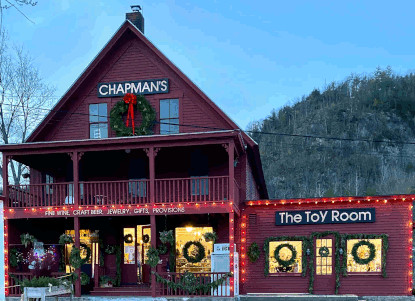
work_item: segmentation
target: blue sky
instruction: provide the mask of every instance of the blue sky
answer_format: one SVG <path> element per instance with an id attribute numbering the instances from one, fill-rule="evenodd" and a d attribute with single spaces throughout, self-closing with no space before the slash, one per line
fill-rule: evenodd
<path id="1" fill-rule="evenodd" d="M 60 98 L 121 25 L 132 4 L 141 4 L 145 20 L 145 35 L 237 123 L 245 129 L 249 122 L 265 118 L 274 109 L 280 108 L 316 88 L 322 88 L 328 83 L 341 80 L 353 73 L 372 73 L 378 65 L 383 68 L 389 65 L 399 75 L 415 70 L 415 23 L 413 19 L 415 1 L 207 1 L 87 1 L 73 0 L 51 1 L 39 0 L 36 7 L 19 7 L 35 24 L 28 21 L 12 7 L 5 11 L 3 21 L 12 42 L 25 47 L 33 57 L 45 81 L 57 88 L 55 95 Z"/>

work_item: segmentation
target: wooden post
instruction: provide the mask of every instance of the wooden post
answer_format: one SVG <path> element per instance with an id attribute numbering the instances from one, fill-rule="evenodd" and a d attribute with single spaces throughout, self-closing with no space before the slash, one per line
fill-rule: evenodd
<path id="1" fill-rule="evenodd" d="M 149 172 L 150 190 L 150 203 L 153 204 L 155 203 L 155 151 L 154 147 L 150 147 L 149 149 L 146 149 L 146 151 L 149 161 Z"/>
<path id="2" fill-rule="evenodd" d="M 80 159 L 79 155 L 77 151 L 75 151 L 72 153 L 73 171 L 73 177 L 74 201 L 74 205 L 77 206 L 79 205 L 79 159 Z"/>
<path id="3" fill-rule="evenodd" d="M 234 202 L 234 183 L 235 179 L 234 154 L 234 143 L 232 140 L 228 145 L 227 149 L 228 155 L 228 160 L 229 180 L 229 198 L 230 202 Z"/>
<path id="4" fill-rule="evenodd" d="M 74 222 L 75 246 L 76 248 L 80 248 L 80 222 L 79 217 L 74 217 Z M 78 277 L 75 284 L 75 297 L 81 297 L 81 288 L 80 275 L 81 271 L 80 269 L 76 269 L 75 272 L 78 276 Z"/>
<path id="5" fill-rule="evenodd" d="M 234 232 L 235 234 L 234 228 L 235 222 L 234 218 L 235 216 L 234 211 L 235 210 L 231 209 L 232 212 L 229 213 L 229 238 L 230 266 L 230 272 L 233 273 L 234 271 Z M 238 275 L 234 275 L 229 279 L 230 289 L 230 297 L 234 297 L 234 277 L 238 277 Z"/>
<path id="6" fill-rule="evenodd" d="M 3 155 L 3 167 L 2 171 L 3 185 L 3 194 L 5 198 L 5 204 L 2 205 L 6 208 L 9 204 L 8 185 L 8 168 L 9 158 L 4 152 Z"/>
<path id="7" fill-rule="evenodd" d="M 156 232 L 157 234 L 156 227 L 156 217 L 155 215 L 151 215 L 150 217 L 151 229 L 151 246 L 154 248 L 156 248 L 156 238 L 157 240 Z M 156 273 L 156 268 L 151 268 L 151 287 L 152 297 L 156 297 L 156 278 L 154 274 L 155 271 Z"/>

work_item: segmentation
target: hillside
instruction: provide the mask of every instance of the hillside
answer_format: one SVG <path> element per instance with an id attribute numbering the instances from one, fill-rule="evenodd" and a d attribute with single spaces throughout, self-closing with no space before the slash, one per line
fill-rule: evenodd
<path id="1" fill-rule="evenodd" d="M 330 84 L 321 91 L 315 90 L 294 104 L 272 112 L 270 116 L 249 126 L 248 131 L 252 131 L 251 135 L 259 144 L 270 198 L 280 198 L 363 195 L 409 193 L 415 185 L 415 75 L 397 76 L 388 68 L 384 70 L 378 69 L 371 75 L 352 75 L 342 82 Z M 327 139 L 321 137 L 340 138 L 342 139 Z"/>

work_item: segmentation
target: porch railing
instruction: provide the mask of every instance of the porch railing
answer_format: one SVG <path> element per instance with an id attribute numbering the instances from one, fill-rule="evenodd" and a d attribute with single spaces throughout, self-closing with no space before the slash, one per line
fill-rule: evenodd
<path id="1" fill-rule="evenodd" d="M 8 190 L 9 198 L 8 207 L 36 207 L 59 206 L 64 206 L 74 201 L 73 200 L 74 191 L 73 183 L 65 182 L 61 183 L 41 184 L 19 185 L 10 185 Z"/>
<path id="2" fill-rule="evenodd" d="M 199 177 L 183 178 L 155 179 L 154 183 L 155 191 L 154 199 L 156 203 L 206 202 L 223 201 L 228 201 L 230 196 L 229 176 L 217 176 L 215 177 Z M 122 205 L 126 204 L 137 205 L 150 203 L 151 198 L 150 193 L 150 180 L 146 179 L 138 180 L 106 181 L 87 181 L 79 182 L 79 205 Z M 24 208 L 56 206 L 68 206 L 75 205 L 74 190 L 74 185 L 71 181 L 62 183 L 19 185 L 8 185 L 8 200 L 5 205 L 11 208 Z M 239 189 L 235 181 L 234 190 L 234 199 L 238 199 Z"/>
<path id="3" fill-rule="evenodd" d="M 218 176 L 216 177 L 200 177 L 184 178 L 162 179 L 155 179 L 155 193 L 156 191 L 155 199 L 157 203 L 168 203 L 191 202 L 219 201 L 228 200 L 229 198 L 229 176 Z"/>
<path id="4" fill-rule="evenodd" d="M 205 296 L 226 297 L 230 296 L 229 280 L 227 278 L 223 283 L 216 288 L 211 288 L 206 291 L 202 289 L 192 292 L 178 288 L 176 289 L 171 288 L 167 283 L 161 282 L 158 283 L 159 292 L 160 296 Z M 192 273 L 195 277 L 196 281 L 195 286 L 207 286 L 212 283 L 226 276 L 227 273 L 207 272 L 205 273 Z M 181 283 L 184 273 L 176 273 L 166 272 L 164 273 L 159 273 L 160 276 L 165 279 L 169 282 L 176 284 Z"/>
<path id="5" fill-rule="evenodd" d="M 106 205 L 129 204 L 144 204 L 150 202 L 149 195 L 149 180 L 124 180 L 126 181 L 94 182 L 80 182 L 80 205 Z"/>
<path id="6" fill-rule="evenodd" d="M 32 279 L 34 276 L 32 272 L 12 272 L 10 273 L 9 282 L 9 296 L 20 296 L 23 292 L 19 284 L 23 279 Z M 65 275 L 65 273 L 61 272 L 54 272 L 56 273 L 52 273 L 51 277 L 57 278 L 61 277 Z"/>

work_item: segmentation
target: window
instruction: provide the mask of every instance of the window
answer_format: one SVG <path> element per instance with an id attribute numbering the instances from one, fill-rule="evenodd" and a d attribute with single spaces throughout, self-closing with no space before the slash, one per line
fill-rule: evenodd
<path id="1" fill-rule="evenodd" d="M 382 239 L 367 239 L 363 240 L 359 239 L 348 239 L 347 242 L 347 272 L 371 272 L 376 273 L 374 272 L 380 273 L 382 269 L 381 255 L 382 245 Z M 352 250 L 356 243 L 361 241 L 365 241 L 370 243 L 375 246 L 375 256 L 373 260 L 367 264 L 360 264 L 356 263 L 354 259 L 352 254 Z M 365 259 L 369 257 L 370 251 L 369 247 L 366 245 L 360 245 L 357 250 L 357 254 L 360 258 Z"/>
<path id="2" fill-rule="evenodd" d="M 179 99 L 164 99 L 160 101 L 160 134 L 174 134 L 179 133 Z"/>
<path id="3" fill-rule="evenodd" d="M 99 104 L 89 104 L 89 112 L 90 134 L 90 138 L 93 139 L 108 138 L 108 124 L 107 103 L 101 103 Z"/>
<path id="4" fill-rule="evenodd" d="M 140 197 L 142 198 L 147 196 L 147 183 L 145 180 L 147 179 L 130 179 L 129 183 L 128 181 L 128 186 L 129 194 L 133 196 L 134 197 Z M 143 180 L 144 181 L 139 181 L 139 180 Z"/>
<path id="5" fill-rule="evenodd" d="M 207 175 L 203 177 L 196 176 L 192 176 L 191 179 L 192 195 L 206 196 L 209 195 L 209 184 L 208 180 Z"/>
<path id="6" fill-rule="evenodd" d="M 51 175 L 47 174 L 45 176 L 45 182 L 47 185 L 45 186 L 46 190 L 46 194 L 53 194 L 53 186 L 52 184 L 54 183 L 54 179 Z"/>
<path id="7" fill-rule="evenodd" d="M 302 241 L 271 241 L 269 244 L 269 273 L 302 273 Z M 279 246 L 287 244 L 293 247 L 296 252 L 297 253 L 293 264 L 287 267 L 280 265 L 276 259 L 274 255 L 275 251 Z M 279 257 L 283 260 L 289 260 L 292 258 L 293 254 L 292 250 L 288 247 L 282 247 L 279 251 Z"/>
<path id="8" fill-rule="evenodd" d="M 186 227 L 180 227 L 175 229 L 176 257 L 176 273 L 183 273 L 187 271 L 194 273 L 205 273 L 211 271 L 211 254 L 213 250 L 213 242 L 205 242 L 204 234 L 208 232 L 213 232 L 213 227 L 196 227 L 188 226 Z M 205 249 L 205 257 L 201 261 L 196 263 L 188 262 L 186 258 L 183 255 L 183 249 L 188 242 L 199 242 Z M 188 250 L 188 252 L 192 257 L 197 254 L 198 250 L 197 246 L 191 245 Z"/>
<path id="9" fill-rule="evenodd" d="M 333 252 L 332 239 L 316 239 L 316 274 L 319 275 L 332 275 L 332 256 Z M 327 254 L 322 253 L 326 250 Z M 324 256 L 321 255 L 326 255 Z"/>

